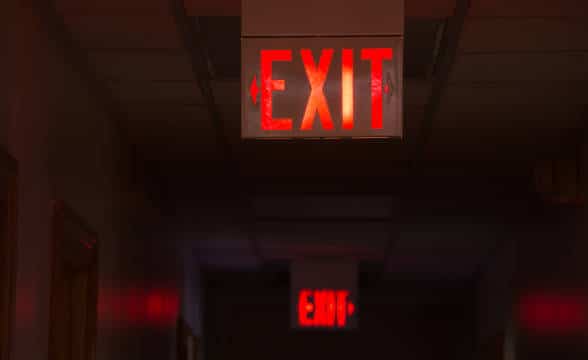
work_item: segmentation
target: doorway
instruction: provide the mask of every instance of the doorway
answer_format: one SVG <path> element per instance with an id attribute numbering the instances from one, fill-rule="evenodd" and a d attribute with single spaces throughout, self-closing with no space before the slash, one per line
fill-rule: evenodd
<path id="1" fill-rule="evenodd" d="M 13 319 L 14 307 L 14 294 L 16 263 L 16 178 L 17 170 L 16 161 L 9 156 L 4 150 L 0 150 L 0 360 L 8 360 L 10 355 L 11 332 Z"/>
<path id="2" fill-rule="evenodd" d="M 98 290 L 97 277 L 97 236 L 75 213 L 62 202 L 55 202 L 53 212 L 53 258 L 51 292 L 50 349 L 49 360 L 93 360 L 95 352 L 96 326 L 97 316 L 97 294 Z"/>

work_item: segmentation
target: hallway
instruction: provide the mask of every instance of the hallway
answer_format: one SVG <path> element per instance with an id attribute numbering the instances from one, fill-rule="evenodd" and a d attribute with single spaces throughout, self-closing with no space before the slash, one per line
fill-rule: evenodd
<path id="1" fill-rule="evenodd" d="M 345 359 L 383 356 L 411 359 L 581 359 L 588 353 L 588 295 L 586 190 L 588 167 L 587 95 L 588 71 L 588 5 L 585 1 L 477 0 L 366 0 L 335 7 L 334 1 L 289 3 L 264 0 L 101 0 L 5 0 L 0 8 L 0 176 L 0 360 L 225 359 L 252 355 L 260 360 Z M 297 270 L 301 266 L 325 266 L 326 272 Z M 369 52 L 390 42 L 390 52 Z"/>

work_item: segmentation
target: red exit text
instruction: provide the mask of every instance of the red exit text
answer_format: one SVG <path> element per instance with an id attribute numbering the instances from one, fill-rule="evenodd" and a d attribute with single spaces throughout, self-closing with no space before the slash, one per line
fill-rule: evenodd
<path id="1" fill-rule="evenodd" d="M 352 130 L 354 126 L 354 62 L 358 54 L 359 61 L 368 61 L 371 66 L 371 81 L 370 85 L 371 107 L 371 129 L 383 129 L 382 108 L 383 104 L 382 100 L 383 92 L 389 93 L 391 87 L 383 82 L 383 62 L 392 60 L 393 54 L 393 48 L 365 48 L 358 50 L 343 48 L 337 54 L 334 48 L 323 48 L 319 54 L 313 54 L 310 49 L 300 49 L 298 53 L 290 49 L 280 50 L 260 50 L 260 65 L 261 89 L 259 89 L 257 79 L 255 75 L 249 88 L 251 100 L 256 106 L 260 92 L 261 129 L 267 131 L 285 131 L 294 129 L 292 118 L 273 118 L 273 108 L 272 93 L 278 91 L 287 91 L 286 80 L 273 78 L 273 64 L 277 62 L 291 62 L 294 56 L 300 56 L 302 61 L 310 89 L 308 97 L 300 126 L 300 131 L 309 131 L 313 129 L 315 118 L 318 113 L 320 124 L 324 130 L 335 130 L 335 124 L 323 90 L 334 56 L 341 56 L 341 90 L 341 130 Z"/>
<path id="2" fill-rule="evenodd" d="M 341 328 L 346 327 L 348 320 L 355 312 L 355 306 L 349 299 L 349 291 L 345 290 L 324 290 L 326 289 L 314 290 L 304 289 L 299 292 L 298 305 L 298 318 L 299 326 L 305 327 Z"/>

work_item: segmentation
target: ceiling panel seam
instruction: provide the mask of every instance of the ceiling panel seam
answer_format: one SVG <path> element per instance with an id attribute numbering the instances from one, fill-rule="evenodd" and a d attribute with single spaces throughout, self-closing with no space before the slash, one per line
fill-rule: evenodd
<path id="1" fill-rule="evenodd" d="M 436 74 L 433 78 L 433 84 L 428 102 L 425 107 L 425 115 L 423 121 L 420 139 L 413 162 L 421 162 L 425 152 L 426 147 L 432 134 L 434 123 L 438 115 L 442 99 L 447 87 L 452 69 L 459 50 L 459 44 L 470 6 L 470 0 L 458 0 L 454 12 L 453 16 L 449 18 L 445 30 L 441 43 L 439 58 L 436 68 Z"/>

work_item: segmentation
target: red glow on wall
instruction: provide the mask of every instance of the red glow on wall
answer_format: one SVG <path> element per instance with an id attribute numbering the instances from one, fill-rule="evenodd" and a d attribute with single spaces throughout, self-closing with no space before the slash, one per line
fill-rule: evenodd
<path id="1" fill-rule="evenodd" d="M 21 328 L 27 328 L 36 324 L 35 322 L 38 316 L 38 306 L 36 293 L 37 293 L 36 289 L 32 286 L 25 286 L 16 288 L 16 297 L 14 307 L 16 327 Z"/>
<path id="2" fill-rule="evenodd" d="M 304 289 L 299 292 L 298 303 L 298 322 L 299 326 L 304 327 L 331 328 L 342 328 L 346 327 L 349 317 L 354 315 L 355 311 L 355 306 L 349 299 L 349 291 L 345 290 L 319 289 L 309 290 L 311 289 Z"/>
<path id="3" fill-rule="evenodd" d="M 585 297 L 581 296 L 556 294 L 541 294 L 537 295 L 529 295 L 523 298 L 519 305 L 519 321 L 522 327 L 527 330 L 535 333 L 550 334 L 568 334 L 582 332 L 588 330 L 588 304 Z"/>
<path id="4" fill-rule="evenodd" d="M 284 91 L 286 88 L 285 81 L 271 78 L 273 69 L 272 64 L 277 61 L 292 61 L 292 50 L 261 50 L 261 79 L 262 83 L 261 104 L 261 121 L 262 129 L 267 130 L 292 130 L 292 120 L 288 118 L 276 119 L 273 118 L 273 110 L 272 91 Z"/>
<path id="5" fill-rule="evenodd" d="M 112 326 L 132 327 L 136 326 L 141 327 L 164 327 L 172 325 L 175 321 L 179 311 L 179 297 L 175 290 L 162 288 L 160 289 L 152 289 L 129 288 L 125 289 L 101 289 L 98 302 L 98 316 L 101 321 Z"/>
<path id="6" fill-rule="evenodd" d="M 306 49 L 302 49 L 301 54 L 308 80 L 311 86 L 311 90 L 303 118 L 301 128 L 303 130 L 312 130 L 315 114 L 318 113 L 323 128 L 329 130 L 333 129 L 334 125 L 331 116 L 323 90 L 334 51 L 333 49 L 323 49 L 318 66 L 316 66 L 311 50 Z"/>

